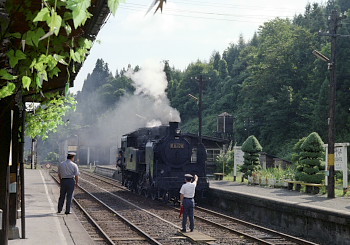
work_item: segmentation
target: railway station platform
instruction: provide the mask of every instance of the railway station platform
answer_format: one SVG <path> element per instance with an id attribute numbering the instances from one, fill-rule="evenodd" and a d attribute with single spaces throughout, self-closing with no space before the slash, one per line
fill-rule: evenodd
<path id="1" fill-rule="evenodd" d="M 239 182 L 225 181 L 210 181 L 210 188 L 215 189 L 221 190 L 244 195 L 248 195 L 254 197 L 282 202 L 302 207 L 309 207 L 314 209 L 318 209 L 337 213 L 342 214 L 350 215 L 350 197 L 343 197 L 329 198 L 325 195 L 316 195 L 303 193 L 295 191 L 288 190 L 285 188 L 278 188 L 262 187 L 258 185 L 251 185 L 243 184 Z"/>
<path id="2" fill-rule="evenodd" d="M 65 215 L 62 211 L 62 214 L 57 214 L 57 203 L 59 195 L 59 188 L 55 181 L 50 177 L 47 169 L 25 169 L 25 231 L 25 239 L 20 239 L 22 238 L 7 241 L 9 245 L 33 245 L 38 244 L 63 245 L 92 245 L 94 243 L 75 215 L 73 206 L 73 214 Z M 21 220 L 20 217 L 17 221 L 17 225 L 21 238 Z"/>
<path id="3" fill-rule="evenodd" d="M 210 181 L 209 202 L 210 205 L 233 212 L 235 215 L 243 217 L 256 222 L 262 225 L 270 225 L 284 232 L 303 237 L 308 240 L 312 240 L 321 244 L 350 244 L 350 197 L 338 197 L 331 199 L 324 195 L 317 194 L 317 195 L 303 193 L 283 188 L 274 188 L 243 184 L 239 182 L 225 181 Z"/>

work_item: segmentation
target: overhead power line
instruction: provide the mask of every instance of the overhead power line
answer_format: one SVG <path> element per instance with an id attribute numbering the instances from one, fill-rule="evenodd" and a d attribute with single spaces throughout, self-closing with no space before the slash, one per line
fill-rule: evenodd
<path id="1" fill-rule="evenodd" d="M 261 19 L 263 20 L 269 18 L 276 18 L 276 15 L 247 15 L 233 14 L 221 12 L 212 11 L 210 12 L 193 10 L 181 9 L 176 9 L 169 7 L 162 14 L 164 15 L 184 17 L 188 18 L 201 19 L 214 20 L 234 22 L 262 23 L 255 19 Z M 144 4 L 130 3 L 120 4 L 120 8 L 128 11 L 137 12 L 142 11 L 147 11 L 148 6 Z M 281 18 L 290 18 L 295 16 L 278 16 Z"/>
<path id="2" fill-rule="evenodd" d="M 274 7 L 274 8 L 263 6 L 265 5 L 260 5 L 260 6 L 256 4 L 252 5 L 238 4 L 226 3 L 218 1 L 213 2 L 203 1 L 188 0 L 186 1 L 176 0 L 172 0 L 172 2 L 182 4 L 188 5 L 192 5 L 197 7 L 202 6 L 214 7 L 219 8 L 223 8 L 228 9 L 226 8 L 241 9 L 256 10 L 260 10 L 269 11 L 267 10 L 276 11 L 276 10 L 283 11 L 291 11 L 291 9 L 290 8 L 282 7 Z M 306 2 L 305 5 L 306 7 Z"/>

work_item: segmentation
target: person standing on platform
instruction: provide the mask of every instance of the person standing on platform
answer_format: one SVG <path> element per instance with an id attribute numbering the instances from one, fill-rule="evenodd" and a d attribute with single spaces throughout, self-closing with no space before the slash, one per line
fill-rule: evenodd
<path id="1" fill-rule="evenodd" d="M 182 228 L 181 232 L 186 232 L 187 217 L 189 218 L 190 226 L 191 233 L 194 229 L 194 210 L 195 202 L 194 204 L 195 189 L 197 184 L 198 178 L 197 174 L 194 177 L 194 179 L 192 183 L 193 176 L 189 174 L 186 174 L 185 177 L 186 183 L 182 185 L 181 189 L 180 190 L 180 203 L 184 208 L 182 223 Z"/>
<path id="2" fill-rule="evenodd" d="M 58 165 L 58 175 L 60 183 L 60 196 L 58 202 L 58 212 L 56 213 L 61 213 L 64 204 L 65 198 L 66 200 L 66 207 L 65 214 L 71 214 L 70 210 L 72 201 L 73 194 L 75 186 L 78 186 L 79 177 L 79 170 L 77 164 L 74 163 L 74 160 L 76 153 L 72 152 L 69 152 L 67 156 L 67 160 L 62 162 Z"/>

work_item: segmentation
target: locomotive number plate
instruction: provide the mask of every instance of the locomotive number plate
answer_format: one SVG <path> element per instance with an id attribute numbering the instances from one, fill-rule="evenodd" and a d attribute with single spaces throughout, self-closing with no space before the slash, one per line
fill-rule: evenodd
<path id="1" fill-rule="evenodd" d="M 170 146 L 171 149 L 181 149 L 185 148 L 183 143 L 171 143 Z"/>

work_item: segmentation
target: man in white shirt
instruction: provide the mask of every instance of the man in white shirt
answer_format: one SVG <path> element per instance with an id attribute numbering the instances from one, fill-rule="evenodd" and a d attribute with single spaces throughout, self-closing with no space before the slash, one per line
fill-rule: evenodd
<path id="1" fill-rule="evenodd" d="M 187 217 L 189 218 L 190 224 L 190 231 L 192 232 L 194 229 L 194 210 L 195 202 L 194 204 L 195 189 L 197 184 L 198 178 L 197 174 L 194 177 L 194 181 L 192 182 L 193 175 L 187 174 L 185 176 L 186 183 L 182 185 L 181 189 L 180 190 L 180 203 L 184 208 L 182 224 L 182 228 L 181 232 L 186 232 Z"/>
<path id="2" fill-rule="evenodd" d="M 78 177 L 80 173 L 79 172 L 78 165 L 73 162 L 75 157 L 76 153 L 72 152 L 69 152 L 67 156 L 67 160 L 63 162 L 61 162 L 58 166 L 58 175 L 60 182 L 60 195 L 58 203 L 58 212 L 56 213 L 61 213 L 63 206 L 65 198 L 66 198 L 66 207 L 65 214 L 70 214 L 71 212 L 70 211 L 73 194 L 75 186 L 78 186 L 79 177 Z"/>

